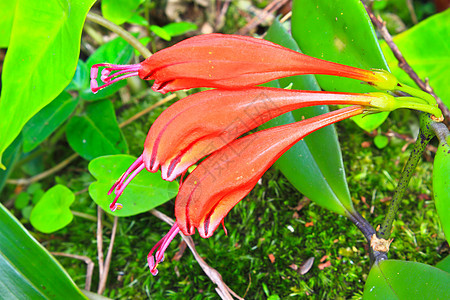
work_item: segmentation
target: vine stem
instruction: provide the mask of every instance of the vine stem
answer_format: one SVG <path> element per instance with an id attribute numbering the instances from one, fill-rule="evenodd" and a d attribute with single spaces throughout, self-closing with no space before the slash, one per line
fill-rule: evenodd
<path id="1" fill-rule="evenodd" d="M 388 240 L 391 234 L 392 225 L 394 221 L 397 212 L 401 204 L 401 202 L 407 187 L 416 167 L 428 143 L 435 135 L 431 125 L 433 122 L 428 114 L 421 114 L 420 123 L 420 130 L 412 151 L 404 168 L 390 205 L 387 215 L 378 232 L 376 237 Z"/>
<path id="2" fill-rule="evenodd" d="M 115 33 L 121 37 L 125 40 L 134 48 L 145 58 L 147 58 L 153 54 L 143 45 L 139 41 L 139 40 L 132 35 L 127 31 L 121 27 L 108 20 L 97 14 L 90 12 L 87 15 L 86 19 L 90 21 L 98 24 L 106 28 Z"/>

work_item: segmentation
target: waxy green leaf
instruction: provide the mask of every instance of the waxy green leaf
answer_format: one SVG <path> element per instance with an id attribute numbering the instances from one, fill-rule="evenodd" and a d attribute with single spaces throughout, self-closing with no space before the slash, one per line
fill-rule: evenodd
<path id="1" fill-rule="evenodd" d="M 144 0 L 101 0 L 101 8 L 103 16 L 107 19 L 119 25 L 127 21 L 134 15 L 136 10 L 140 4 Z"/>
<path id="2" fill-rule="evenodd" d="M 30 220 L 31 224 L 38 230 L 45 233 L 51 233 L 63 228 L 69 224 L 73 220 L 73 215 L 70 210 L 70 205 L 75 201 L 75 196 L 73 192 L 65 186 L 59 184 L 48 190 L 42 197 L 33 209 L 31 213 Z"/>
<path id="3" fill-rule="evenodd" d="M 365 284 L 363 300 L 380 299 L 450 299 L 450 274 L 437 268 L 425 264 L 414 262 L 395 260 L 386 260 L 373 265 Z"/>
<path id="4" fill-rule="evenodd" d="M 178 182 L 169 182 L 162 179 L 160 171 L 153 173 L 144 170 L 137 175 L 127 186 L 120 198 L 119 203 L 123 204 L 123 208 L 112 213 L 108 205 L 114 200 L 114 194 L 106 195 L 111 187 L 136 159 L 134 157 L 126 155 L 112 155 L 110 156 L 103 156 L 91 161 L 89 165 L 89 172 L 98 180 L 89 186 L 89 193 L 91 197 L 102 209 L 111 214 L 117 216 L 130 216 L 145 212 L 162 204 L 176 196 L 178 189 Z"/>
<path id="5" fill-rule="evenodd" d="M 433 88 L 435 93 L 440 97 L 447 107 L 450 107 L 450 91 L 448 83 L 450 76 L 450 61 L 449 56 L 450 48 L 449 44 L 450 30 L 450 9 L 428 18 L 410 29 L 392 38 L 407 61 L 421 79 L 429 78 L 429 85 Z M 394 75 L 401 81 L 412 86 L 416 86 L 408 74 L 398 67 L 398 62 L 390 49 L 386 43 L 382 43 L 382 49 L 391 68 Z"/>
<path id="6" fill-rule="evenodd" d="M 108 100 L 102 100 L 90 104 L 86 109 L 86 114 L 82 116 L 74 116 L 69 122 L 66 129 L 66 134 L 68 142 L 72 149 L 85 159 L 90 160 L 104 155 L 124 153 L 128 152 L 128 147 L 123 135 L 118 125 L 112 103 Z"/>
<path id="7" fill-rule="evenodd" d="M 0 1 L 0 48 L 4 48 L 8 47 L 12 28 L 13 19 L 14 17 L 17 0 L 12 0 L 10 1 Z"/>
<path id="8" fill-rule="evenodd" d="M 22 145 L 23 142 L 22 135 L 19 135 L 13 142 L 6 150 L 4 154 L 4 163 L 6 167 L 6 169 L 4 170 L 0 169 L 0 192 L 1 192 L 7 180 L 14 168 L 14 166 L 17 161 L 20 157 L 21 150 L 20 149 Z"/>
<path id="9" fill-rule="evenodd" d="M 364 69 L 380 69 L 389 70 L 383 56 L 370 20 L 360 0 L 314 0 L 308 1 L 294 0 L 293 4 L 292 27 L 292 34 L 295 40 L 304 53 L 318 58 Z M 317 75 L 317 80 L 322 89 L 329 91 L 354 92 L 374 92 L 374 88 L 351 79 L 324 75 Z M 373 115 L 352 118 L 360 127 L 367 131 L 371 131 L 381 125 L 387 117 L 389 113 L 381 113 Z"/>
<path id="10" fill-rule="evenodd" d="M 9 46 L 4 63 L 2 75 L 2 92 L 0 104 L 0 136 L 0 167 L 1 165 L 1 155 L 18 134 L 29 119 L 59 95 L 72 79 L 79 55 L 81 32 L 87 12 L 95 1 L 91 0 L 77 1 L 69 0 L 65 1 L 57 0 L 17 0 L 16 12 L 14 18 Z"/>
<path id="11" fill-rule="evenodd" d="M 334 126 L 328 126 L 309 135 L 290 149 L 281 157 L 277 160 L 276 164 L 292 184 L 303 194 L 313 201 L 326 208 L 343 215 L 354 211 L 347 183 L 339 144 Z M 327 106 L 314 106 L 300 109 L 283 115 L 264 124 L 264 128 L 291 123 L 325 113 L 329 111 Z M 296 43 L 279 22 L 275 21 L 267 32 L 266 39 L 281 45 L 300 52 Z M 276 87 L 285 87 L 291 85 L 293 89 L 306 90 L 320 90 L 320 89 L 313 75 L 284 78 L 277 81 Z"/>
<path id="12" fill-rule="evenodd" d="M 119 37 L 114 39 L 98 48 L 88 59 L 86 63 L 87 70 L 90 72 L 92 65 L 100 63 L 121 64 L 127 64 L 133 58 L 133 47 L 123 39 Z M 103 99 L 113 94 L 126 85 L 126 81 L 122 80 L 111 85 L 99 91 L 95 94 L 91 92 L 89 85 L 85 85 L 85 89 L 81 92 L 81 97 L 86 100 L 96 100 Z M 103 85 L 99 75 L 97 79 L 99 86 Z"/>
<path id="13" fill-rule="evenodd" d="M 45 248 L 41 246 L 23 226 L 4 206 L 0 204 L 0 299 L 87 299 L 77 287 L 63 268 L 50 254 Z"/>
<path id="14" fill-rule="evenodd" d="M 448 135 L 444 141 L 440 142 L 433 164 L 433 193 L 437 212 L 445 235 L 448 242 L 450 242 L 450 135 Z"/>
<path id="15" fill-rule="evenodd" d="M 74 111 L 78 103 L 79 98 L 73 98 L 68 92 L 62 92 L 58 97 L 46 106 L 27 122 L 23 130 L 23 136 L 24 144 L 23 146 L 24 152 L 28 152 L 32 150 L 36 147 L 58 128 Z"/>

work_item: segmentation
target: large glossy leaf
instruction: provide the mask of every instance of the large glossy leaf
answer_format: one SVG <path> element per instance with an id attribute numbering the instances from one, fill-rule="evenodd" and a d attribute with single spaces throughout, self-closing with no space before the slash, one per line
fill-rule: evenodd
<path id="1" fill-rule="evenodd" d="M 58 97 L 46 106 L 27 122 L 23 129 L 24 147 L 23 145 L 24 152 L 28 152 L 32 150 L 36 147 L 58 128 L 72 113 L 75 109 L 78 103 L 79 98 L 73 98 L 68 92 L 62 92 Z"/>
<path id="2" fill-rule="evenodd" d="M 123 39 L 120 37 L 118 37 L 105 44 L 100 47 L 90 56 L 86 62 L 86 67 L 89 72 L 92 66 L 93 65 L 99 63 L 122 64 L 126 64 L 130 61 L 133 56 L 133 47 Z M 81 92 L 81 97 L 86 100 L 96 100 L 103 99 L 115 93 L 122 87 L 126 85 L 126 81 L 123 80 L 109 86 L 99 91 L 95 94 L 91 91 L 89 86 L 85 86 L 85 89 Z M 97 78 L 99 86 L 104 85 L 101 81 L 100 76 Z"/>
<path id="3" fill-rule="evenodd" d="M 135 11 L 138 7 L 142 0 L 102 0 L 101 4 L 101 8 L 103 16 L 107 19 L 119 25 L 127 21 L 134 15 Z"/>
<path id="4" fill-rule="evenodd" d="M 436 93 L 449 108 L 450 106 L 450 90 L 449 86 L 450 70 L 450 47 L 449 43 L 450 35 L 450 9 L 429 18 L 408 30 L 394 37 L 394 41 L 407 61 L 422 79 L 428 78 L 430 84 Z M 415 86 L 408 74 L 398 67 L 398 62 L 389 48 L 386 43 L 382 43 L 382 49 L 392 71 L 400 81 Z"/>
<path id="5" fill-rule="evenodd" d="M 13 19 L 14 17 L 17 0 L 13 0 L 9 1 L 0 1 L 0 48 L 4 48 L 8 47 L 9 43 L 12 26 Z"/>
<path id="6" fill-rule="evenodd" d="M 42 197 L 33 209 L 31 213 L 30 220 L 31 224 L 38 230 L 45 233 L 52 233 L 68 225 L 73 220 L 73 215 L 70 210 L 71 205 L 75 199 L 74 193 L 64 185 L 58 184 L 47 191 Z"/>
<path id="7" fill-rule="evenodd" d="M 446 255 L 448 256 L 436 264 L 436 268 L 438 268 L 448 273 L 450 273 L 450 255 Z"/>
<path id="8" fill-rule="evenodd" d="M 297 43 L 304 53 L 319 58 L 343 64 L 366 69 L 372 68 L 389 70 L 381 51 L 369 18 L 360 0 L 313 0 L 309 1 L 299 0 L 294 0 L 293 4 L 292 27 L 292 34 Z M 330 91 L 355 92 L 367 92 L 374 91 L 374 89 L 355 80 L 333 76 L 319 75 L 316 77 L 322 89 Z M 388 112 L 374 115 L 352 118 L 356 123 L 365 130 L 370 131 L 382 124 L 387 117 Z"/>
<path id="9" fill-rule="evenodd" d="M 103 155 L 125 153 L 129 150 L 123 135 L 118 125 L 112 103 L 108 100 L 94 102 L 87 106 L 85 115 L 73 117 L 69 122 L 66 129 L 66 134 L 68 142 L 72 149 L 85 159 L 90 160 Z"/>
<path id="10" fill-rule="evenodd" d="M 448 135 L 445 141 L 440 142 L 433 164 L 433 191 L 436 208 L 444 233 L 448 242 L 450 242 L 450 135 Z"/>
<path id="11" fill-rule="evenodd" d="M 370 272 L 365 285 L 363 299 L 367 300 L 374 299 L 439 299 L 450 299 L 450 274 L 437 268 L 421 263 L 396 260 L 386 260 L 374 265 Z"/>
<path id="12" fill-rule="evenodd" d="M 354 211 L 346 180 L 340 148 L 334 126 L 329 126 L 311 134 L 287 151 L 276 163 L 282 172 L 297 189 L 313 201 L 335 212 L 345 215 L 347 210 L 351 212 Z M 325 113 L 329 111 L 326 106 L 315 106 L 297 110 L 279 117 L 264 124 L 264 128 L 290 123 Z M 300 51 L 296 43 L 279 22 L 275 21 L 267 32 L 266 39 L 294 50 Z M 292 89 L 309 90 L 320 90 L 314 76 L 308 75 L 285 78 L 278 81 L 282 88 L 291 85 Z"/>
<path id="13" fill-rule="evenodd" d="M 62 267 L 29 233 L 20 223 L 4 206 L 0 204 L 0 299 L 87 299 L 76 286 L 72 280 Z"/>
<path id="14" fill-rule="evenodd" d="M 19 133 L 27 121 L 42 108 L 59 95 L 72 79 L 76 66 L 79 54 L 81 31 L 86 15 L 94 0 L 75 1 L 71 0 L 36 0 L 32 1 L 22 0 L 17 0 L 16 12 L 13 23 L 9 47 L 5 58 L 2 75 L 2 92 L 0 104 L 0 136 L 0 167 L 3 152 Z"/>
<path id="15" fill-rule="evenodd" d="M 91 197 L 102 209 L 115 216 L 130 216 L 145 212 L 163 203 L 176 196 L 178 189 L 178 182 L 169 182 L 162 179 L 159 171 L 156 173 L 151 173 L 145 170 L 145 169 L 135 177 L 125 189 L 120 198 L 119 203 L 123 204 L 123 208 L 114 212 L 110 212 L 109 205 L 114 200 L 114 195 L 106 195 L 111 187 L 136 159 L 134 157 L 126 155 L 114 155 L 108 156 L 100 157 L 90 162 L 89 167 L 89 172 L 98 180 L 89 186 L 89 193 Z"/>

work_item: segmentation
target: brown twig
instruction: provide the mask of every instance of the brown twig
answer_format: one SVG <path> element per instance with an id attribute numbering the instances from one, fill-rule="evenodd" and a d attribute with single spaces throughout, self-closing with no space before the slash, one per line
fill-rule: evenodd
<path id="1" fill-rule="evenodd" d="M 99 206 L 97 206 L 97 235 L 96 233 L 97 241 L 98 262 L 99 266 L 99 274 L 100 282 L 103 277 L 104 264 L 103 243 L 103 238 L 102 221 L 103 209 Z"/>
<path id="2" fill-rule="evenodd" d="M 242 28 L 237 32 L 241 35 L 247 35 L 250 31 L 256 27 L 269 15 L 277 10 L 289 1 L 290 0 L 275 0 L 265 7 L 261 13 L 256 16 L 248 23 Z"/>
<path id="3" fill-rule="evenodd" d="M 239 296 L 226 285 L 218 271 L 208 265 L 198 253 L 196 250 L 195 245 L 193 239 L 189 236 L 184 236 L 181 232 L 179 233 L 187 244 L 194 256 L 197 261 L 203 270 L 213 283 L 217 285 L 216 291 L 222 299 L 233 299 L 232 294 L 236 299 L 244 300 Z M 171 218 L 157 210 L 153 209 L 149 212 L 161 220 L 171 225 L 175 224 Z"/>
<path id="4" fill-rule="evenodd" d="M 430 85 L 426 82 L 422 81 L 418 75 L 407 62 L 398 47 L 393 40 L 393 39 L 386 27 L 386 23 L 382 20 L 380 16 L 375 16 L 370 6 L 367 5 L 363 2 L 367 12 L 373 24 L 374 24 L 378 31 L 392 51 L 399 63 L 399 67 L 405 71 L 410 77 L 419 87 L 422 90 L 432 95 L 436 100 L 442 112 L 446 119 L 450 119 L 450 112 L 449 110 L 438 96 L 434 92 Z"/>
<path id="5" fill-rule="evenodd" d="M 217 31 L 223 27 L 224 25 L 225 16 L 231 2 L 231 0 L 225 0 L 221 9 L 220 8 L 220 13 L 216 20 L 215 29 L 215 31 Z"/>
<path id="6" fill-rule="evenodd" d="M 97 293 L 101 295 L 104 291 L 106 286 L 110 264 L 112 257 L 112 252 L 113 250 L 118 223 L 118 218 L 119 217 L 115 216 L 112 230 L 111 235 L 110 242 L 107 253 L 106 259 L 104 264 L 103 275 L 100 279 L 99 285 Z"/>
<path id="7" fill-rule="evenodd" d="M 52 255 L 56 256 L 60 256 L 72 258 L 84 261 L 87 265 L 86 277 L 85 286 L 85 290 L 90 291 L 94 267 L 94 263 L 89 257 L 85 256 L 78 255 L 65 253 L 59 252 L 51 252 Z"/>

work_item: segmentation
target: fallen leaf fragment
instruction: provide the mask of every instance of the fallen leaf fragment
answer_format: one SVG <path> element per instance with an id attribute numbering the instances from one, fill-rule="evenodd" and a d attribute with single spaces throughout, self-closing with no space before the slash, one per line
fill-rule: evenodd
<path id="1" fill-rule="evenodd" d="M 327 262 L 318 265 L 318 267 L 321 271 L 322 270 L 326 268 L 331 266 L 331 262 L 329 261 L 325 261 Z"/>
<path id="2" fill-rule="evenodd" d="M 309 257 L 300 267 L 300 271 L 298 272 L 302 275 L 306 274 L 311 268 L 313 264 L 315 259 L 314 257 Z"/>
<path id="3" fill-rule="evenodd" d="M 275 256 L 273 254 L 269 254 L 268 256 L 270 261 L 272 262 L 270 263 L 274 263 L 275 261 Z"/>

